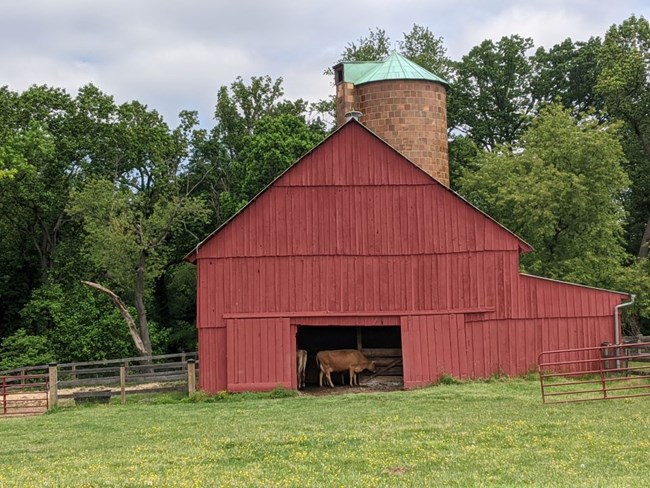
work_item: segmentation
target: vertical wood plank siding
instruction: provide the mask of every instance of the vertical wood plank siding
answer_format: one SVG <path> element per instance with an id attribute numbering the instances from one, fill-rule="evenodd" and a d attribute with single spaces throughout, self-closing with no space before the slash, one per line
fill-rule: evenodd
<path id="1" fill-rule="evenodd" d="M 297 384 L 295 361 L 296 354 L 295 343 L 291 336 L 291 329 L 288 319 L 277 318 L 275 319 L 234 319 L 226 321 L 227 345 L 227 390 L 232 391 L 268 391 L 280 386 L 287 388 L 296 388 Z"/>
<path id="2" fill-rule="evenodd" d="M 531 250 L 527 244 L 416 167 L 356 122 L 343 127 L 286 172 L 230 222 L 200 246 L 195 257 L 198 268 L 197 320 L 199 329 L 200 387 L 208 391 L 274 388 L 278 384 L 295 388 L 295 338 L 290 331 L 289 314 L 293 324 L 324 323 L 312 317 L 339 312 L 349 314 L 349 318 L 331 318 L 332 323 L 352 325 L 366 323 L 374 313 L 377 322 L 401 323 L 406 387 L 429 383 L 445 373 L 460 377 L 484 377 L 496 372 L 520 375 L 533 367 L 541 350 L 598 345 L 605 340 L 613 341 L 613 308 L 628 296 L 519 274 L 519 253 Z M 434 315 L 412 315 L 420 311 L 442 311 Z M 240 314 L 243 318 L 225 320 L 224 314 Z M 277 314 L 277 318 L 255 318 L 256 314 Z M 405 312 L 401 320 L 389 312 Z M 311 318 L 295 319 L 300 312 Z M 365 315 L 363 320 L 354 317 L 355 312 Z M 466 310 L 491 310 L 476 314 Z"/>

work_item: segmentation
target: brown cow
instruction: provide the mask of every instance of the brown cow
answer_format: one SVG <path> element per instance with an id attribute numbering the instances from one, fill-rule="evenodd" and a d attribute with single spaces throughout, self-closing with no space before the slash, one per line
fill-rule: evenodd
<path id="1" fill-rule="evenodd" d="M 323 376 L 330 386 L 334 387 L 331 377 L 331 372 L 349 372 L 350 376 L 350 385 L 358 384 L 358 379 L 357 374 L 367 369 L 372 372 L 376 371 L 376 365 L 374 361 L 371 361 L 358 350 L 334 350 L 330 351 L 321 351 L 317 353 L 316 360 L 320 369 L 319 380 L 319 385 L 323 387 Z"/>
<path id="2" fill-rule="evenodd" d="M 297 385 L 298 389 L 305 387 L 305 376 L 307 360 L 307 351 L 300 348 L 297 352 L 297 380 L 298 378 Z"/>

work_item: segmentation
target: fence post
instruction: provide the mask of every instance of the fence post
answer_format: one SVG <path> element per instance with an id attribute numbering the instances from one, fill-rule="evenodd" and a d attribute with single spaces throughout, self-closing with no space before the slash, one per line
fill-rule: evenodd
<path id="1" fill-rule="evenodd" d="M 50 408 L 58 407 L 58 370 L 57 363 L 51 363 L 48 365 L 49 369 L 49 404 Z"/>
<path id="2" fill-rule="evenodd" d="M 2 396 L 3 414 L 6 415 L 7 413 L 7 395 L 6 388 L 7 390 L 6 378 L 4 375 L 2 378 Z"/>
<path id="3" fill-rule="evenodd" d="M 25 369 L 21 369 L 20 374 L 22 378 L 21 379 L 21 385 L 25 385 L 25 379 L 26 371 Z"/>
<path id="4" fill-rule="evenodd" d="M 183 365 L 182 367 L 185 372 L 186 368 L 186 356 L 185 351 L 181 351 L 181 363 L 183 363 Z"/>
<path id="5" fill-rule="evenodd" d="M 125 404 L 125 400 L 126 392 L 125 394 L 126 382 L 126 367 L 121 365 L 120 370 L 120 386 L 121 404 L 123 405 Z"/>
<path id="6" fill-rule="evenodd" d="M 189 397 L 194 394 L 196 389 L 195 364 L 195 359 L 187 359 L 187 374 L 188 392 Z"/>

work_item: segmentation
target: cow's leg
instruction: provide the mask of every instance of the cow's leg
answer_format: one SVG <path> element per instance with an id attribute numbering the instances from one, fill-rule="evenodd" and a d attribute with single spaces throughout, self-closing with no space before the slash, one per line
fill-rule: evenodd
<path id="1" fill-rule="evenodd" d="M 355 375 L 354 368 L 352 367 L 349 368 L 350 382 L 350 386 L 354 386 L 355 379 Z"/>
<path id="2" fill-rule="evenodd" d="M 331 371 L 332 370 L 328 369 L 325 371 L 326 379 L 331 387 L 334 388 L 333 382 L 331 376 Z"/>

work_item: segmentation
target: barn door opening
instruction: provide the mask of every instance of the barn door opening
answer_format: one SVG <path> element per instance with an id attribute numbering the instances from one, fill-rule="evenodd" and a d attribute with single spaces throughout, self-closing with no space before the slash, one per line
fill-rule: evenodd
<path id="1" fill-rule="evenodd" d="M 403 383 L 401 332 L 399 326 L 348 326 L 342 325 L 330 326 L 326 325 L 306 326 L 297 327 L 296 348 L 307 350 L 308 356 L 306 375 L 306 383 L 308 387 L 318 386 L 318 375 L 319 371 L 316 362 L 316 355 L 319 351 L 343 349 L 358 349 L 367 357 L 376 362 L 377 370 L 374 375 L 367 371 L 360 376 L 360 384 L 379 389 L 384 388 L 401 388 Z M 346 373 L 332 376 L 336 385 L 349 384 L 349 377 Z"/>

